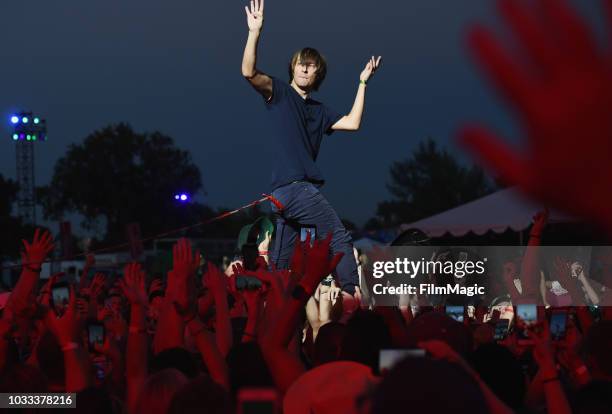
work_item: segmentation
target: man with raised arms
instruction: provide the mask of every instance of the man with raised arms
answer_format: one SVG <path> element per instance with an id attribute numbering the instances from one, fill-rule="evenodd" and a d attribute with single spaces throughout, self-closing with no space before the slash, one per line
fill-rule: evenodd
<path id="1" fill-rule="evenodd" d="M 359 295 L 357 266 L 352 253 L 352 240 L 335 211 L 319 191 L 325 180 L 315 163 L 324 134 L 330 135 L 334 130 L 355 131 L 359 129 L 364 108 L 366 85 L 372 75 L 380 65 L 381 57 L 371 57 L 360 75 L 357 94 L 352 108 L 348 115 L 341 115 L 325 105 L 311 98 L 311 93 L 318 90 L 326 75 L 327 65 L 323 56 L 315 49 L 305 47 L 294 54 L 289 64 L 289 84 L 262 72 L 256 67 L 257 46 L 263 26 L 264 14 L 264 0 L 250 1 L 250 7 L 245 7 L 249 31 L 242 62 L 242 75 L 263 97 L 270 120 L 269 127 L 261 136 L 278 150 L 273 162 L 274 168 L 271 185 L 272 195 L 284 206 L 282 210 L 272 206 L 277 217 L 275 243 L 270 259 L 274 261 L 279 269 L 287 268 L 296 240 L 305 229 L 315 229 L 316 238 L 320 239 L 332 232 L 331 253 L 344 252 L 344 256 L 335 270 L 346 302 Z"/>

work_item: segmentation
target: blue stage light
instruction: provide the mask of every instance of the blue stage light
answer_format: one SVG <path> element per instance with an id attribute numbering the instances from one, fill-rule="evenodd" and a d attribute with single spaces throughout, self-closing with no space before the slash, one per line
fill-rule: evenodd
<path id="1" fill-rule="evenodd" d="M 19 121 L 19 117 L 14 115 L 10 118 L 11 123 L 13 124 L 17 124 Z"/>
<path id="2" fill-rule="evenodd" d="M 23 117 L 22 117 L 21 121 L 23 122 L 21 123 L 27 124 L 29 122 L 29 118 L 25 116 Z"/>
<path id="3" fill-rule="evenodd" d="M 174 195 L 174 199 L 182 203 L 185 203 L 190 201 L 190 195 L 186 193 L 178 193 Z"/>
<path id="4" fill-rule="evenodd" d="M 19 135 L 17 134 L 13 134 L 13 140 L 17 140 L 19 139 Z"/>
<path id="5" fill-rule="evenodd" d="M 37 125 L 40 123 L 40 119 L 37 117 L 36 116 L 33 120 L 33 123 Z"/>

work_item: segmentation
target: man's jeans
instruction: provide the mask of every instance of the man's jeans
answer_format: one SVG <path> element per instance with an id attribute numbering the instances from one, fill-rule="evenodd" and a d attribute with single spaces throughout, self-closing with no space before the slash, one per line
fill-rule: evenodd
<path id="1" fill-rule="evenodd" d="M 272 209 L 276 216 L 276 227 L 275 242 L 271 258 L 279 269 L 288 269 L 296 240 L 300 233 L 300 226 L 314 226 L 316 230 L 316 239 L 323 239 L 332 231 L 331 250 L 332 254 L 343 251 L 344 255 L 335 270 L 342 290 L 353 295 L 358 284 L 358 275 L 356 263 L 354 256 L 351 236 L 346 230 L 338 216 L 329 203 L 312 183 L 300 181 L 280 187 L 273 191 L 272 195 L 284 205 L 284 210 L 280 211 L 272 204 Z"/>

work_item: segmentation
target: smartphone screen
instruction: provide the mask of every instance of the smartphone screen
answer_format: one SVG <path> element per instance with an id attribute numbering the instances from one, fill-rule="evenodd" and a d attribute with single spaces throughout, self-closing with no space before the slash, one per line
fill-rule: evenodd
<path id="1" fill-rule="evenodd" d="M 88 333 L 89 349 L 94 351 L 95 347 L 94 345 L 103 346 L 105 337 L 104 325 L 97 323 L 88 323 Z"/>
<path id="2" fill-rule="evenodd" d="M 70 292 L 68 286 L 65 284 L 57 284 L 52 287 L 51 292 L 51 298 L 53 305 L 53 307 L 58 315 L 62 315 L 68 305 Z"/>
<path id="3" fill-rule="evenodd" d="M 550 325 L 549 323 L 551 339 L 554 341 L 558 341 L 564 339 L 565 337 L 567 325 L 567 311 L 563 310 L 556 310 L 551 314 Z"/>
<path id="4" fill-rule="evenodd" d="M 507 334 L 509 326 L 510 320 L 506 319 L 499 319 L 496 324 L 495 326 L 494 337 L 495 340 L 501 340 L 505 338 Z"/>
<path id="5" fill-rule="evenodd" d="M 464 307 L 462 306 L 446 306 L 446 314 L 453 319 L 459 322 L 463 323 L 464 319 Z"/>
<path id="6" fill-rule="evenodd" d="M 379 356 L 379 372 L 382 373 L 391 369 L 392 369 L 395 364 L 407 357 L 425 357 L 425 349 L 381 349 Z"/>
<path id="7" fill-rule="evenodd" d="M 516 311 L 517 323 L 517 338 L 520 340 L 529 340 L 528 328 L 537 323 L 537 308 L 535 304 L 519 304 Z"/>
<path id="8" fill-rule="evenodd" d="M 313 226 L 302 226 L 300 230 L 300 241 L 304 242 L 306 239 L 308 234 L 310 234 L 311 245 L 313 244 L 315 239 L 316 239 L 316 228 Z"/>

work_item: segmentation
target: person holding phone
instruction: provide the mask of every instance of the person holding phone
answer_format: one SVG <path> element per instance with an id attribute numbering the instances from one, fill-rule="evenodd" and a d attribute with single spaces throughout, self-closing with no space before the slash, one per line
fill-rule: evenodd
<path id="1" fill-rule="evenodd" d="M 372 75 L 380 65 L 381 57 L 369 59 L 359 78 L 358 89 L 354 104 L 349 114 L 343 116 L 325 105 L 311 98 L 312 92 L 317 91 L 325 79 L 327 64 L 323 56 L 314 48 L 303 48 L 294 54 L 289 63 L 289 84 L 261 72 L 256 66 L 257 46 L 263 26 L 264 14 L 264 0 L 253 0 L 249 6 L 245 7 L 249 31 L 242 62 L 242 75 L 264 99 L 267 112 L 271 117 L 270 128 L 266 132 L 267 137 L 277 150 L 271 187 L 273 196 L 282 204 L 282 209 L 275 205 L 271 206 L 276 216 L 276 239 L 271 258 L 279 269 L 287 269 L 295 241 L 304 225 L 315 227 L 318 239 L 324 238 L 329 233 L 333 234 L 331 246 L 332 253 L 345 252 L 337 269 L 337 273 L 343 293 L 352 296 L 358 291 L 358 271 L 352 252 L 352 240 L 337 214 L 319 190 L 325 181 L 315 163 L 324 134 L 329 135 L 337 130 L 354 131 L 359 129 L 364 109 L 366 86 Z"/>

